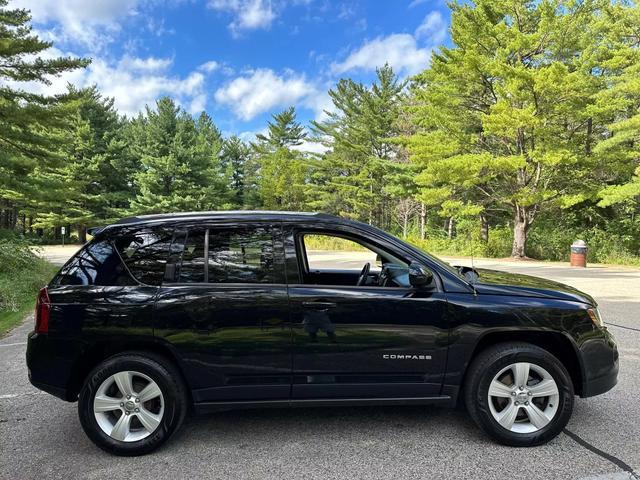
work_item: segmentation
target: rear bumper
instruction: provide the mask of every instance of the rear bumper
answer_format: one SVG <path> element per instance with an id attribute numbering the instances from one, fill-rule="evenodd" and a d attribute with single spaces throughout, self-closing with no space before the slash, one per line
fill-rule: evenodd
<path id="1" fill-rule="evenodd" d="M 29 381 L 37 388 L 66 401 L 74 401 L 78 398 L 72 398 L 68 387 L 72 368 L 72 362 L 60 350 L 59 344 L 50 341 L 48 335 L 31 332 L 28 336 L 26 357 L 26 361 L 28 369 Z"/>
<path id="2" fill-rule="evenodd" d="M 581 349 L 583 361 L 583 384 L 580 397 L 590 397 L 604 393 L 612 389 L 617 383 L 619 368 L 619 355 L 615 339 L 611 333 L 605 329 L 601 329 L 602 335 L 585 341 Z"/>

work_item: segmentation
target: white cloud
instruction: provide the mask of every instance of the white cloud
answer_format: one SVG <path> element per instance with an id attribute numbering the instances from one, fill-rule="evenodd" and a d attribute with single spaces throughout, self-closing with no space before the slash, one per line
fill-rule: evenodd
<path id="1" fill-rule="evenodd" d="M 209 0 L 208 7 L 215 10 L 227 12 L 232 14 L 234 18 L 228 27 L 234 35 L 238 35 L 242 30 L 269 29 L 273 21 L 277 16 L 273 8 L 271 0 Z"/>
<path id="2" fill-rule="evenodd" d="M 216 70 L 220 67 L 219 63 L 213 60 L 201 64 L 198 68 L 198 69 L 205 72 L 210 73 Z"/>
<path id="3" fill-rule="evenodd" d="M 171 58 L 158 58 L 152 57 L 142 58 L 125 55 L 119 62 L 119 66 L 121 69 L 141 72 L 152 72 L 165 70 L 172 65 L 173 61 Z"/>
<path id="4" fill-rule="evenodd" d="M 59 24 L 56 33 L 60 40 L 81 43 L 91 48 L 96 49 L 111 39 L 109 33 L 120 31 L 122 18 L 137 15 L 139 6 L 143 0 L 24 0 L 16 0 L 11 4 L 13 6 L 30 10 L 35 23 L 55 22 Z"/>
<path id="5" fill-rule="evenodd" d="M 303 105 L 315 112 L 315 121 L 324 121 L 327 117 L 326 112 L 331 112 L 335 110 L 335 107 L 331 98 L 327 90 L 333 86 L 331 85 L 327 85 L 323 88 L 318 88 L 313 94 L 306 97 L 303 101 Z"/>
<path id="6" fill-rule="evenodd" d="M 86 87 L 96 84 L 103 96 L 115 98 L 115 106 L 120 113 L 131 116 L 135 115 L 147 105 L 152 106 L 158 98 L 164 95 L 171 96 L 190 113 L 198 113 L 205 108 L 207 100 L 205 85 L 205 75 L 199 71 L 193 71 L 182 77 L 173 75 L 169 72 L 173 59 L 149 57 L 142 58 L 126 55 L 116 62 L 110 62 L 102 58 L 94 59 L 87 69 L 67 72 L 57 77 L 49 77 L 51 85 L 34 82 L 12 82 L 10 86 L 32 92 L 50 95 L 65 92 L 67 83 L 71 83 L 79 87 Z M 76 56 L 71 52 L 64 52 L 54 47 L 43 52 L 40 56 L 45 59 L 63 56 Z"/>
<path id="7" fill-rule="evenodd" d="M 427 14 L 420 26 L 416 30 L 414 36 L 420 39 L 425 39 L 432 45 L 442 42 L 446 37 L 446 24 L 440 12 L 433 11 Z"/>
<path id="8" fill-rule="evenodd" d="M 308 141 L 310 140 L 304 140 L 301 145 L 291 147 L 293 150 L 297 150 L 301 152 L 309 153 L 322 154 L 330 150 L 330 147 L 318 142 Z"/>
<path id="9" fill-rule="evenodd" d="M 256 131 L 244 131 L 236 135 L 243 141 L 249 143 L 257 141 L 257 135 L 259 134 L 264 135 L 268 135 L 268 129 L 266 127 Z M 231 132 L 226 135 L 232 134 Z"/>
<path id="10" fill-rule="evenodd" d="M 406 33 L 398 33 L 385 36 L 381 36 L 366 42 L 359 48 L 350 52 L 346 59 L 341 62 L 334 62 L 331 66 L 331 71 L 335 74 L 340 74 L 354 70 L 372 70 L 387 63 L 391 65 L 396 71 L 410 75 L 419 72 L 428 65 L 432 49 L 446 38 L 446 24 L 440 13 L 435 11 L 429 13 L 415 31 L 413 35 Z"/>
<path id="11" fill-rule="evenodd" d="M 200 93 L 194 96 L 189 105 L 187 109 L 191 114 L 198 114 L 205 110 L 206 106 L 207 98 L 205 93 Z"/>
<path id="12" fill-rule="evenodd" d="M 430 0 L 414 0 L 409 4 L 408 8 L 413 8 L 421 4 L 428 2 Z"/>
<path id="13" fill-rule="evenodd" d="M 402 71 L 408 74 L 413 74 L 425 68 L 428 64 L 430 56 L 430 48 L 419 48 L 415 39 L 411 34 L 392 34 L 385 37 L 379 37 L 363 44 L 359 49 L 352 51 L 342 63 L 333 63 L 331 67 L 333 73 L 340 74 L 353 70 L 372 70 L 387 63 L 397 71 Z"/>
<path id="14" fill-rule="evenodd" d="M 138 59 L 140 62 L 132 62 L 128 59 L 112 65 L 103 60 L 97 60 L 90 67 L 84 79 L 84 85 L 97 84 L 101 92 L 106 96 L 115 98 L 115 106 L 122 114 L 135 115 L 147 105 L 153 105 L 156 99 L 164 95 L 172 96 L 191 113 L 197 113 L 203 109 L 206 104 L 206 96 L 204 86 L 204 75 L 199 72 L 192 72 L 184 77 L 173 76 L 164 70 L 146 71 L 129 68 L 130 64 L 144 63 L 149 59 Z"/>
<path id="15" fill-rule="evenodd" d="M 258 69 L 234 79 L 215 92 L 215 100 L 221 104 L 229 106 L 237 116 L 244 120 L 250 120 L 259 114 L 270 110 L 276 107 L 284 107 L 293 105 L 302 100 L 308 100 L 318 93 L 314 86 L 306 81 L 305 77 L 289 71 L 282 76 L 278 75 L 271 69 Z"/>

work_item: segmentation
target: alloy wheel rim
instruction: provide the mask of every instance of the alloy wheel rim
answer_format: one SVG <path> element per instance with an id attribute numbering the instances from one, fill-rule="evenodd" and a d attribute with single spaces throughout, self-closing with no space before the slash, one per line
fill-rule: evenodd
<path id="1" fill-rule="evenodd" d="M 110 376 L 104 380 L 96 392 L 93 402 L 93 409 L 95 418 L 102 431 L 113 439 L 124 442 L 133 442 L 141 440 L 152 434 L 160 425 L 164 412 L 164 398 L 161 390 L 156 382 L 146 375 L 135 371 L 121 371 Z"/>
<path id="2" fill-rule="evenodd" d="M 502 428 L 517 433 L 534 433 L 546 427 L 553 419 L 558 411 L 559 395 L 558 386 L 549 372 L 540 366 L 529 362 L 518 362 L 505 367 L 496 374 L 489 385 L 488 398 L 489 407 L 493 417 Z"/>

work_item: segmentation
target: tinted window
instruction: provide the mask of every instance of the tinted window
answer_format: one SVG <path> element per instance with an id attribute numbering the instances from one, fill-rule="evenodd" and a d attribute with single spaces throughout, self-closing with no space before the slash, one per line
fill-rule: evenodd
<path id="1" fill-rule="evenodd" d="M 211 229 L 209 236 L 209 255 L 208 262 L 210 283 L 281 283 L 282 279 L 280 273 L 276 271 L 275 262 L 276 257 L 273 233 L 269 228 L 254 228 L 243 230 L 221 230 Z"/>
<path id="2" fill-rule="evenodd" d="M 90 243 L 77 254 L 69 264 L 64 267 L 53 282 L 58 285 L 84 285 L 112 286 L 135 285 L 135 281 L 131 278 L 111 243 L 105 240 Z"/>
<path id="3" fill-rule="evenodd" d="M 137 280 L 147 285 L 160 285 L 163 279 L 172 238 L 172 230 L 163 228 L 139 230 L 135 232 L 124 232 L 113 241 L 117 247 L 128 268 Z"/>
<path id="4" fill-rule="evenodd" d="M 308 267 L 310 271 L 334 270 L 347 270 L 360 271 L 365 263 L 370 263 L 372 269 L 376 270 L 378 262 L 378 254 L 377 253 L 355 241 L 337 236 L 326 234 L 304 234 L 303 239 L 307 256 Z"/>
<path id="5" fill-rule="evenodd" d="M 179 274 L 179 282 L 192 283 L 201 283 L 205 281 L 204 274 L 205 256 L 204 252 L 205 234 L 206 231 L 189 231 L 182 254 L 182 262 Z"/>

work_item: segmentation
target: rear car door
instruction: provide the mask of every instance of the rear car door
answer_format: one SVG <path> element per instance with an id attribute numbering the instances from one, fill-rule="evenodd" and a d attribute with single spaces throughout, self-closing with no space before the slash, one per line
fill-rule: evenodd
<path id="1" fill-rule="evenodd" d="M 283 258 L 282 234 L 280 224 L 232 224 L 188 225 L 178 227 L 175 233 L 165 279 L 159 291 L 154 314 L 155 336 L 170 345 L 180 358 L 193 391 L 194 403 L 207 403 L 245 401 L 288 400 L 291 381 L 291 334 Z"/>
<path id="2" fill-rule="evenodd" d="M 393 252 L 387 245 L 373 241 L 353 231 L 327 231 L 310 225 L 290 227 L 286 230 L 287 260 L 294 346 L 292 399 L 395 398 L 436 397 L 440 395 L 447 354 L 448 330 L 446 315 L 446 299 L 440 288 L 416 289 L 408 284 L 408 265 L 411 260 L 405 253 Z M 305 247 L 304 236 L 319 234 L 345 238 L 362 246 L 357 252 L 331 251 L 332 240 L 323 252 Z M 365 285 L 356 286 L 362 264 L 375 262 L 376 257 L 381 257 L 397 280 L 387 284 L 373 268 Z"/>

